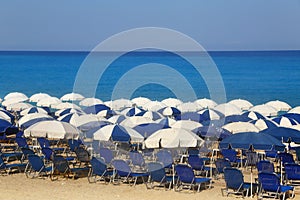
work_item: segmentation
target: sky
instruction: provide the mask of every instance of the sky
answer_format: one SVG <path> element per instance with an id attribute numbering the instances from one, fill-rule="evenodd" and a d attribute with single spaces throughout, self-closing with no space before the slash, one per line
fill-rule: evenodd
<path id="1" fill-rule="evenodd" d="M 129 0 L 125 1 L 119 0 L 100 1 L 92 0 L 87 1 L 69 0 L 54 0 L 50 1 L 34 0 L 10 0 L 0 2 L 0 50 L 31 50 L 38 51 L 42 50 L 61 51 L 89 51 L 102 41 L 113 35 L 133 28 L 148 27 L 160 27 L 173 29 L 181 32 L 191 37 L 201 44 L 206 50 L 300 50 L 300 0 L 190 0 L 186 1 L 178 0 Z"/>

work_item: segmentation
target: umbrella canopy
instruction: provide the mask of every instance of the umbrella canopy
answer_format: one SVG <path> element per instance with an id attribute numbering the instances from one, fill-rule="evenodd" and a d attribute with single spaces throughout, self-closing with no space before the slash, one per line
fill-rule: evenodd
<path id="1" fill-rule="evenodd" d="M 32 95 L 29 99 L 30 102 L 37 102 L 44 98 L 48 98 L 51 97 L 51 96 L 45 93 L 39 93 Z"/>
<path id="2" fill-rule="evenodd" d="M 12 126 L 12 124 L 6 120 L 2 119 L 0 119 L 0 133 L 6 132 L 5 131 L 6 129 Z"/>
<path id="3" fill-rule="evenodd" d="M 6 107 L 7 110 L 12 111 L 18 112 L 32 107 L 34 106 L 28 103 L 25 103 L 21 102 L 19 103 L 11 104 Z"/>
<path id="4" fill-rule="evenodd" d="M 202 115 L 198 113 L 192 112 L 186 112 L 188 113 L 183 113 L 183 114 L 175 118 L 178 120 L 191 120 L 193 121 L 200 122 L 204 121 Z"/>
<path id="5" fill-rule="evenodd" d="M 51 121 L 45 121 L 39 122 L 31 126 L 24 131 L 24 136 L 27 137 L 44 137 L 56 139 L 76 139 L 78 138 L 80 133 L 79 129 L 68 123 L 53 120 Z"/>
<path id="6" fill-rule="evenodd" d="M 128 117 L 124 116 L 125 115 L 116 115 L 111 117 L 107 120 L 111 123 L 114 124 L 119 124 Z"/>
<path id="7" fill-rule="evenodd" d="M 111 108 L 103 104 L 95 104 L 97 105 L 90 106 L 85 108 L 84 111 L 85 113 L 90 114 L 96 114 L 101 111 L 104 110 L 110 110 Z"/>
<path id="8" fill-rule="evenodd" d="M 246 116 L 242 115 L 229 115 L 231 116 L 226 116 L 224 119 L 224 124 L 226 124 L 234 122 L 248 122 L 252 120 L 252 119 Z"/>
<path id="9" fill-rule="evenodd" d="M 288 113 L 291 113 L 300 114 L 300 106 L 296 106 L 298 107 L 295 107 L 288 111 Z"/>
<path id="10" fill-rule="evenodd" d="M 136 126 L 137 125 L 146 123 L 150 123 L 153 122 L 151 119 L 140 116 L 132 116 L 134 117 L 129 117 L 124 120 L 120 123 L 122 126 L 131 127 L 131 128 Z"/>
<path id="11" fill-rule="evenodd" d="M 125 109 L 121 111 L 121 115 L 122 114 L 129 117 L 133 116 L 145 110 L 135 107 L 130 108 L 132 107 L 128 108 L 125 108 Z"/>
<path id="12" fill-rule="evenodd" d="M 278 125 L 276 123 L 269 119 L 257 119 L 259 120 L 254 120 L 249 122 L 252 123 L 261 131 L 266 129 L 270 129 L 278 127 Z"/>
<path id="13" fill-rule="evenodd" d="M 143 105 L 143 109 L 153 111 L 157 111 L 163 108 L 167 107 L 167 105 L 161 102 L 157 101 L 151 101 Z"/>
<path id="14" fill-rule="evenodd" d="M 238 107 L 232 104 L 226 103 L 222 103 L 224 104 L 220 104 L 215 107 L 214 110 L 222 113 L 226 116 L 233 115 L 237 115 L 242 114 L 242 110 Z"/>
<path id="15" fill-rule="evenodd" d="M 12 92 L 8 94 L 4 97 L 4 100 L 10 99 L 21 98 L 27 100 L 28 98 L 25 94 L 18 92 Z"/>
<path id="16" fill-rule="evenodd" d="M 21 97 L 17 97 L 15 98 L 11 98 L 7 99 L 2 102 L 2 106 L 5 106 L 6 107 L 10 105 L 26 101 L 28 99 L 26 98 Z"/>
<path id="17" fill-rule="evenodd" d="M 204 141 L 198 136 L 194 133 L 190 131 L 184 129 L 170 128 L 165 128 L 167 129 L 162 129 L 157 131 L 150 136 L 145 140 L 145 144 L 147 148 L 176 148 L 181 147 L 185 148 L 190 147 L 195 147 L 200 146 L 202 145 Z"/>
<path id="18" fill-rule="evenodd" d="M 300 131 L 299 131 L 295 129 L 283 127 L 278 127 L 274 128 L 266 129 L 260 132 L 268 134 L 270 135 L 278 139 L 278 140 L 282 140 L 284 142 L 289 142 L 291 141 L 296 143 L 300 143 Z"/>
<path id="19" fill-rule="evenodd" d="M 119 113 L 119 112 L 112 110 L 102 110 L 103 111 L 99 111 L 97 114 L 97 116 L 106 118 L 110 118 L 112 116 L 120 114 Z"/>
<path id="20" fill-rule="evenodd" d="M 273 101 L 270 101 L 265 104 L 273 107 L 278 111 L 287 111 L 291 109 L 291 106 L 285 102 L 277 100 Z"/>
<path id="21" fill-rule="evenodd" d="M 204 99 L 199 99 L 195 101 L 194 102 L 201 106 L 201 107 L 209 109 L 213 108 L 218 105 L 217 104 L 215 101 L 214 101 L 210 99 L 202 98 Z"/>
<path id="22" fill-rule="evenodd" d="M 128 99 L 115 99 L 117 100 L 105 102 L 105 104 L 111 108 L 111 109 L 116 110 L 123 110 L 123 109 L 132 107 L 133 103 Z"/>
<path id="23" fill-rule="evenodd" d="M 251 111 L 247 111 L 245 112 L 240 115 L 245 116 L 246 116 L 252 119 L 253 120 L 261 119 L 265 119 L 266 117 L 261 114 L 257 112 Z"/>
<path id="24" fill-rule="evenodd" d="M 242 110 L 249 110 L 252 106 L 253 108 L 253 104 L 246 100 L 242 99 L 235 99 L 228 102 L 228 103 L 232 104 L 236 106 Z"/>
<path id="25" fill-rule="evenodd" d="M 25 109 L 20 112 L 21 117 L 22 116 L 33 113 L 39 113 L 48 114 L 48 113 L 45 109 L 37 107 L 31 107 L 26 109 Z"/>
<path id="26" fill-rule="evenodd" d="M 243 133 L 238 133 L 225 138 L 220 143 L 220 148 L 228 148 L 230 145 L 232 148 L 245 149 L 249 149 L 252 147 L 257 150 L 271 150 L 272 148 L 273 147 L 283 149 L 285 146 L 277 139 L 269 135 L 264 133 L 248 132 L 241 132 Z"/>
<path id="27" fill-rule="evenodd" d="M 202 109 L 204 108 L 202 107 L 198 104 L 194 102 L 186 102 L 184 103 L 183 103 L 177 106 L 177 107 L 179 111 L 180 109 L 181 113 L 190 112 L 197 112 L 201 110 Z"/>
<path id="28" fill-rule="evenodd" d="M 161 102 L 168 106 L 169 107 L 175 107 L 183 103 L 181 100 L 174 98 L 168 98 L 161 101 Z"/>
<path id="29" fill-rule="evenodd" d="M 6 111 L 2 110 L 0 110 L 0 119 L 3 119 L 11 123 L 13 123 L 15 118 L 13 115 Z"/>
<path id="30" fill-rule="evenodd" d="M 176 122 L 176 120 L 169 118 L 164 118 L 156 120 L 155 121 L 154 123 L 164 124 L 162 125 L 167 126 L 172 127 L 170 126 Z"/>
<path id="31" fill-rule="evenodd" d="M 40 99 L 37 103 L 37 106 L 48 107 L 50 107 L 58 104 L 62 102 L 56 97 L 49 97 L 47 98 Z"/>
<path id="32" fill-rule="evenodd" d="M 77 113 L 81 115 L 83 114 L 87 114 L 80 109 L 68 108 L 66 109 L 62 109 L 55 112 L 55 116 L 61 116 L 71 113 Z"/>
<path id="33" fill-rule="evenodd" d="M 279 117 L 273 118 L 272 121 L 276 122 L 279 126 L 286 127 L 290 127 L 298 124 L 297 121 L 291 118 L 283 116 L 281 116 Z"/>
<path id="34" fill-rule="evenodd" d="M 93 133 L 93 138 L 94 140 L 107 141 L 111 140 L 117 142 L 125 142 L 140 143 L 144 141 L 144 137 L 136 131 L 133 129 L 119 125 L 108 125 L 99 129 Z"/>
<path id="35" fill-rule="evenodd" d="M 226 116 L 222 113 L 218 111 L 210 109 L 205 109 L 200 111 L 197 113 L 201 114 L 202 118 L 202 121 L 214 120 L 218 120 Z"/>
<path id="36" fill-rule="evenodd" d="M 103 101 L 97 98 L 86 98 L 82 100 L 79 102 L 80 107 L 81 106 L 85 106 L 86 107 L 95 105 L 99 104 L 103 104 Z"/>
<path id="37" fill-rule="evenodd" d="M 131 101 L 132 103 L 139 107 L 143 107 L 143 105 L 145 105 L 147 103 L 151 102 L 151 100 L 145 97 L 135 97 L 137 98 L 133 98 Z"/>
<path id="38" fill-rule="evenodd" d="M 60 110 L 61 109 L 69 109 L 67 108 L 81 109 L 80 107 L 75 104 L 67 102 L 62 102 L 64 103 L 61 103 L 51 106 L 52 108 Z"/>
<path id="39" fill-rule="evenodd" d="M 183 129 L 189 130 L 191 131 L 200 127 L 202 127 L 202 124 L 201 123 L 189 120 L 181 120 L 177 121 L 171 125 L 172 128 Z"/>
<path id="40" fill-rule="evenodd" d="M 144 123 L 146 124 L 141 124 L 134 127 L 132 128 L 135 130 L 140 133 L 140 134 L 146 138 L 147 138 L 155 132 L 162 129 L 166 128 L 170 128 L 171 127 L 167 127 L 162 124 L 154 123 Z"/>
<path id="41" fill-rule="evenodd" d="M 300 123 L 300 114 L 294 113 L 286 113 L 281 116 L 287 117 L 291 119 L 293 119 L 298 123 Z"/>
<path id="42" fill-rule="evenodd" d="M 163 117 L 159 112 L 149 111 L 141 111 L 141 112 L 136 114 L 136 116 L 142 116 L 146 118 L 148 118 L 152 120 L 157 120 L 163 118 Z"/>
<path id="43" fill-rule="evenodd" d="M 63 95 L 60 99 L 62 101 L 79 101 L 85 98 L 84 97 L 84 96 L 80 94 L 76 93 L 72 93 L 74 92 Z"/>
<path id="44" fill-rule="evenodd" d="M 225 129 L 219 127 L 211 126 L 202 126 L 204 127 L 200 127 L 193 131 L 195 132 L 200 136 L 203 138 L 215 138 L 221 140 L 233 134 L 231 133 Z"/>
<path id="45" fill-rule="evenodd" d="M 223 126 L 222 127 L 222 128 L 228 130 L 230 132 L 236 134 L 234 133 L 247 132 L 259 132 L 259 129 L 253 124 L 249 122 L 235 122 L 227 124 Z"/>
<path id="46" fill-rule="evenodd" d="M 178 109 L 174 107 L 168 107 L 170 106 L 163 108 L 157 111 L 160 113 L 165 116 L 169 117 L 172 116 L 177 116 L 181 114 L 181 111 Z"/>
<path id="47" fill-rule="evenodd" d="M 42 113 L 30 113 L 32 114 L 28 114 L 20 118 L 18 122 L 18 126 L 24 128 L 28 128 L 28 127 L 41 121 L 54 120 L 52 117 L 46 114 Z"/>
<path id="48" fill-rule="evenodd" d="M 263 104 L 261 105 L 257 105 L 249 109 L 249 111 L 254 111 L 259 113 L 265 116 L 270 117 L 277 116 L 278 111 L 273 107 L 268 105 Z"/>

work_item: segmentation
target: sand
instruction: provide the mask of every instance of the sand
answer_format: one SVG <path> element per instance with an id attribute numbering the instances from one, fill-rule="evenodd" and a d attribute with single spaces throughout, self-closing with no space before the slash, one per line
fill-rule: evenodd
<path id="1" fill-rule="evenodd" d="M 220 199 L 224 200 L 231 199 L 241 199 L 241 196 L 233 195 L 229 195 L 229 197 L 223 197 L 221 193 L 221 188 L 225 187 L 225 182 L 223 178 L 213 179 L 212 189 L 202 189 L 199 193 L 185 190 L 178 192 L 171 190 L 165 190 L 164 188 L 150 189 L 146 189 L 145 184 L 139 184 L 135 186 L 130 186 L 127 184 L 113 185 L 115 184 L 104 184 L 103 182 L 89 183 L 86 177 L 75 179 L 60 177 L 58 180 L 52 181 L 48 178 L 26 178 L 25 173 L 12 173 L 14 174 L 0 176 L 0 200 L 31 200 L 35 199 L 50 200 L 56 199 L 57 200 L 97 200 L 101 199 L 130 200 L 152 200 L 156 199 L 171 200 L 184 199 L 193 200 L 200 199 L 211 200 Z M 243 169 L 243 172 L 245 181 L 250 181 L 250 170 Z M 300 199 L 299 185 L 296 189 L 296 195 L 294 199 Z M 257 177 L 257 173 L 254 171 L 253 177 Z M 243 199 L 251 199 L 250 197 L 246 197 Z M 253 199 L 258 199 L 255 195 Z"/>

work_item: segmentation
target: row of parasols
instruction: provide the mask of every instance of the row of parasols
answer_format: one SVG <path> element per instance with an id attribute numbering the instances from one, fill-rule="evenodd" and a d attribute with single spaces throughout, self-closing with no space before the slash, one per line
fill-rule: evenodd
<path id="1" fill-rule="evenodd" d="M 148 148 L 161 148 L 194 147 L 201 146 L 207 138 L 223 141 L 219 144 L 224 147 L 229 145 L 235 148 L 247 148 L 251 147 L 262 149 L 270 149 L 275 146 L 281 147 L 283 142 L 300 143 L 299 125 L 300 120 L 299 107 L 291 108 L 287 103 L 279 101 L 272 101 L 262 105 L 254 106 L 248 101 L 240 99 L 217 105 L 212 99 L 201 99 L 191 102 L 184 103 L 178 99 L 170 98 L 160 101 L 152 101 L 144 97 L 139 97 L 131 100 L 121 99 L 105 102 L 95 98 L 84 98 L 81 94 L 72 93 L 64 95 L 59 99 L 44 93 L 35 94 L 29 98 L 23 93 L 14 92 L 5 96 L 0 109 L 0 131 L 6 135 L 13 131 L 13 126 L 23 130 L 26 137 L 45 137 L 57 139 L 82 138 L 103 141 L 142 143 Z M 278 116 L 279 112 L 283 113 Z"/>

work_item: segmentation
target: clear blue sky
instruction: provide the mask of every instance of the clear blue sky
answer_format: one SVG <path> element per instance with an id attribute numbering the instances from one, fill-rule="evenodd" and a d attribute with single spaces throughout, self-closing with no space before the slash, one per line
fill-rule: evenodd
<path id="1" fill-rule="evenodd" d="M 91 0 L 86 1 L 66 0 L 53 0 L 49 1 L 33 0 L 10 0 L 0 2 L 0 50 L 91 50 L 100 42 L 113 34 L 132 28 L 150 26 L 164 27 L 174 29 L 188 35 L 196 40 L 208 50 L 259 50 L 300 49 L 300 0 L 190 0 L 186 1 L 180 0 L 118 0 L 105 0 L 101 1 Z"/>

